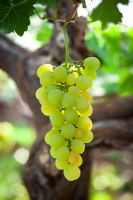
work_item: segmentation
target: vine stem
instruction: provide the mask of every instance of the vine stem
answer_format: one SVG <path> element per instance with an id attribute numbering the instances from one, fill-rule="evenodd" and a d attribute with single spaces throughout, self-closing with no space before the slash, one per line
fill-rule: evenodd
<path id="1" fill-rule="evenodd" d="M 67 32 L 66 28 L 67 26 L 67 22 L 65 22 L 62 28 L 62 30 L 64 37 L 65 51 L 66 58 L 65 59 L 65 64 L 67 67 L 67 64 L 69 60 L 69 49 L 67 36 Z"/>

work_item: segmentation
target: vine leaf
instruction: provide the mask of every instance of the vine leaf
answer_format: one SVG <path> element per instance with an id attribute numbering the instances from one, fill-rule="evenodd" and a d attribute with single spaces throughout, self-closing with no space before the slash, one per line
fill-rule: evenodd
<path id="1" fill-rule="evenodd" d="M 117 7 L 118 3 L 127 4 L 128 2 L 128 0 L 110 0 L 112 1 L 103 0 L 93 11 L 91 15 L 92 20 L 94 21 L 98 20 L 102 21 L 102 25 L 105 26 L 109 22 L 117 23 L 121 22 L 122 15 Z"/>
<path id="2" fill-rule="evenodd" d="M 34 8 L 33 5 L 36 1 L 37 0 L 11 0 L 13 1 L 7 0 L 0 0 L 0 30 L 3 32 L 8 33 L 13 32 L 15 31 L 18 35 L 22 36 L 25 31 L 27 30 L 30 23 L 30 19 L 29 18 L 33 13 Z"/>

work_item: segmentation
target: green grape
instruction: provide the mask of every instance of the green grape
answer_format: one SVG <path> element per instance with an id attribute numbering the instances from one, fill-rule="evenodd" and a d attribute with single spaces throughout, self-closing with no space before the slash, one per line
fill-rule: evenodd
<path id="1" fill-rule="evenodd" d="M 71 151 L 69 157 L 68 161 L 69 163 L 77 166 L 81 166 L 83 161 L 82 162 L 82 157 L 78 154 Z"/>
<path id="2" fill-rule="evenodd" d="M 65 141 L 64 137 L 60 134 L 56 133 L 58 134 L 54 134 L 51 138 L 50 142 L 52 149 L 56 150 L 63 146 L 65 146 Z"/>
<path id="3" fill-rule="evenodd" d="M 83 91 L 81 94 L 81 96 L 85 99 L 89 101 L 92 101 L 92 96 L 87 92 L 89 91 Z"/>
<path id="4" fill-rule="evenodd" d="M 67 109 L 71 109 L 74 105 L 75 103 L 75 99 L 71 94 L 67 93 L 66 92 L 63 96 L 62 101 L 62 106 Z"/>
<path id="5" fill-rule="evenodd" d="M 51 144 L 51 139 L 53 135 L 58 134 L 59 134 L 59 131 L 56 129 L 52 129 L 46 133 L 45 136 L 45 141 L 47 144 Z"/>
<path id="6" fill-rule="evenodd" d="M 91 130 L 92 128 L 92 123 L 90 119 L 86 116 L 80 116 L 78 119 L 76 124 L 78 128 L 84 131 Z"/>
<path id="7" fill-rule="evenodd" d="M 76 78 L 74 74 L 72 73 L 70 74 L 68 74 L 67 79 L 66 81 L 68 85 L 74 85 L 76 82 Z"/>
<path id="8" fill-rule="evenodd" d="M 43 104 L 41 108 L 42 113 L 47 116 L 50 116 L 56 109 L 56 108 L 52 106 L 47 102 L 48 103 Z"/>
<path id="9" fill-rule="evenodd" d="M 53 70 L 53 66 L 49 64 L 45 64 L 43 65 L 42 65 L 38 68 L 37 73 L 38 78 L 39 77 L 46 72 L 52 72 Z"/>
<path id="10" fill-rule="evenodd" d="M 47 72 L 43 74 L 40 76 L 40 82 L 42 86 L 46 87 L 52 84 L 53 82 L 53 72 Z"/>
<path id="11" fill-rule="evenodd" d="M 79 139 L 73 139 L 71 142 L 71 147 L 72 151 L 78 154 L 82 154 L 83 153 L 85 149 L 85 145 L 83 141 Z"/>
<path id="12" fill-rule="evenodd" d="M 50 91 L 48 95 L 48 102 L 52 105 L 56 107 L 59 107 L 61 105 L 62 95 L 62 91 L 59 89 L 54 89 Z"/>
<path id="13" fill-rule="evenodd" d="M 82 75 L 81 75 L 77 78 L 76 82 L 76 86 L 82 91 L 87 90 L 87 89 L 92 87 L 92 82 L 89 77 Z"/>
<path id="14" fill-rule="evenodd" d="M 87 131 L 85 132 L 83 137 L 81 137 L 81 140 L 86 143 L 88 143 L 92 141 L 93 139 L 93 135 L 92 131 Z"/>
<path id="15" fill-rule="evenodd" d="M 92 104 L 89 104 L 89 107 L 84 113 L 80 113 L 81 116 L 91 116 L 93 111 L 93 109 L 91 105 Z"/>
<path id="16" fill-rule="evenodd" d="M 54 158 L 56 158 L 56 155 L 57 149 L 51 147 L 50 150 L 50 155 Z"/>
<path id="17" fill-rule="evenodd" d="M 64 115 L 60 112 L 57 110 L 55 112 L 50 115 L 50 118 L 52 126 L 58 128 L 62 126 L 64 122 Z"/>
<path id="18" fill-rule="evenodd" d="M 57 87 L 57 86 L 52 84 L 50 85 L 46 88 L 47 94 L 51 91 L 58 88 Z"/>
<path id="19" fill-rule="evenodd" d="M 80 171 L 79 167 L 69 164 L 64 170 L 64 175 L 67 180 L 72 181 L 78 179 L 80 176 Z"/>
<path id="20" fill-rule="evenodd" d="M 72 124 L 76 122 L 78 118 L 78 116 L 77 112 L 73 109 L 74 110 L 65 110 L 64 113 L 64 118 L 67 122 Z"/>
<path id="21" fill-rule="evenodd" d="M 74 137 L 77 139 L 79 139 L 83 137 L 84 136 L 84 132 L 81 130 L 77 128 L 76 129 Z"/>
<path id="22" fill-rule="evenodd" d="M 77 97 L 77 98 L 81 96 L 80 91 L 76 86 L 70 86 L 68 90 L 68 94 L 69 93 L 75 97 Z"/>
<path id="23" fill-rule="evenodd" d="M 95 80 L 96 78 L 96 72 L 93 70 L 92 70 L 87 69 L 83 70 L 82 74 L 85 75 L 87 75 L 91 80 Z"/>
<path id="24" fill-rule="evenodd" d="M 57 150 L 56 157 L 58 160 L 67 160 L 67 162 L 69 157 L 70 151 L 69 153 L 69 148 L 65 146 L 62 147 Z"/>
<path id="25" fill-rule="evenodd" d="M 84 64 L 85 68 L 93 70 L 97 70 L 100 66 L 100 61 L 95 57 L 88 57 L 90 58 L 86 58 L 83 62 L 83 66 Z"/>
<path id="26" fill-rule="evenodd" d="M 72 139 L 75 133 L 75 127 L 71 124 L 64 124 L 61 128 L 61 133 L 64 137 L 66 139 Z"/>
<path id="27" fill-rule="evenodd" d="M 78 98 L 76 102 L 76 105 L 75 106 L 78 111 L 78 112 L 83 113 L 88 110 L 89 106 L 90 106 L 89 102 L 85 99 L 81 98 Z"/>
<path id="28" fill-rule="evenodd" d="M 60 160 L 56 159 L 55 164 L 57 168 L 58 169 L 62 170 L 66 168 L 67 168 L 68 164 L 69 163 L 65 160 Z"/>
<path id="29" fill-rule="evenodd" d="M 36 98 L 39 100 L 40 104 L 43 104 L 44 102 L 47 98 L 47 93 L 45 88 L 43 87 L 39 87 L 41 88 L 37 89 L 36 94 Z"/>
<path id="30" fill-rule="evenodd" d="M 61 66 L 57 67 L 56 67 L 54 71 L 54 77 L 56 81 L 61 82 L 65 82 L 67 77 L 67 69 L 66 71 L 65 67 Z"/>

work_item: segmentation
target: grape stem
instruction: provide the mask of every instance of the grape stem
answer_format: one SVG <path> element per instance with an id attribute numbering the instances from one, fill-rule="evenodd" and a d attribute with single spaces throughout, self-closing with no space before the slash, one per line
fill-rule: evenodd
<path id="1" fill-rule="evenodd" d="M 86 4 L 86 0 L 82 0 L 82 4 L 83 8 L 87 8 Z"/>
<path id="2" fill-rule="evenodd" d="M 65 64 L 67 67 L 67 65 L 69 58 L 69 49 L 67 36 L 67 32 L 66 28 L 67 26 L 67 22 L 65 22 L 62 28 L 62 30 L 64 37 L 65 51 L 66 58 L 65 59 Z"/>

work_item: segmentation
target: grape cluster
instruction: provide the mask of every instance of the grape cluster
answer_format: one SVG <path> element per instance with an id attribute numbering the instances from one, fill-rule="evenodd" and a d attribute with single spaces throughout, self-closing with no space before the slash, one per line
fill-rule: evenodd
<path id="1" fill-rule="evenodd" d="M 82 158 L 80 154 L 84 153 L 85 147 L 85 143 L 91 142 L 93 138 L 92 127 L 92 122 L 88 117 L 92 114 L 91 97 L 88 91 L 92 86 L 92 82 L 96 77 L 96 71 L 99 67 L 100 63 L 98 59 L 94 57 L 89 57 L 79 64 L 79 62 L 75 63 L 65 64 L 55 68 L 49 64 L 45 64 L 39 67 L 37 73 L 40 80 L 41 87 L 36 91 L 36 95 L 41 105 L 41 110 L 44 115 L 50 116 L 50 119 L 52 127 L 50 131 L 46 133 L 45 138 L 46 143 L 50 145 L 50 153 L 53 158 L 55 158 L 55 164 L 57 168 L 64 171 L 64 175 L 68 181 L 72 181 L 80 177 L 80 171 L 79 167 L 82 163 Z"/>

